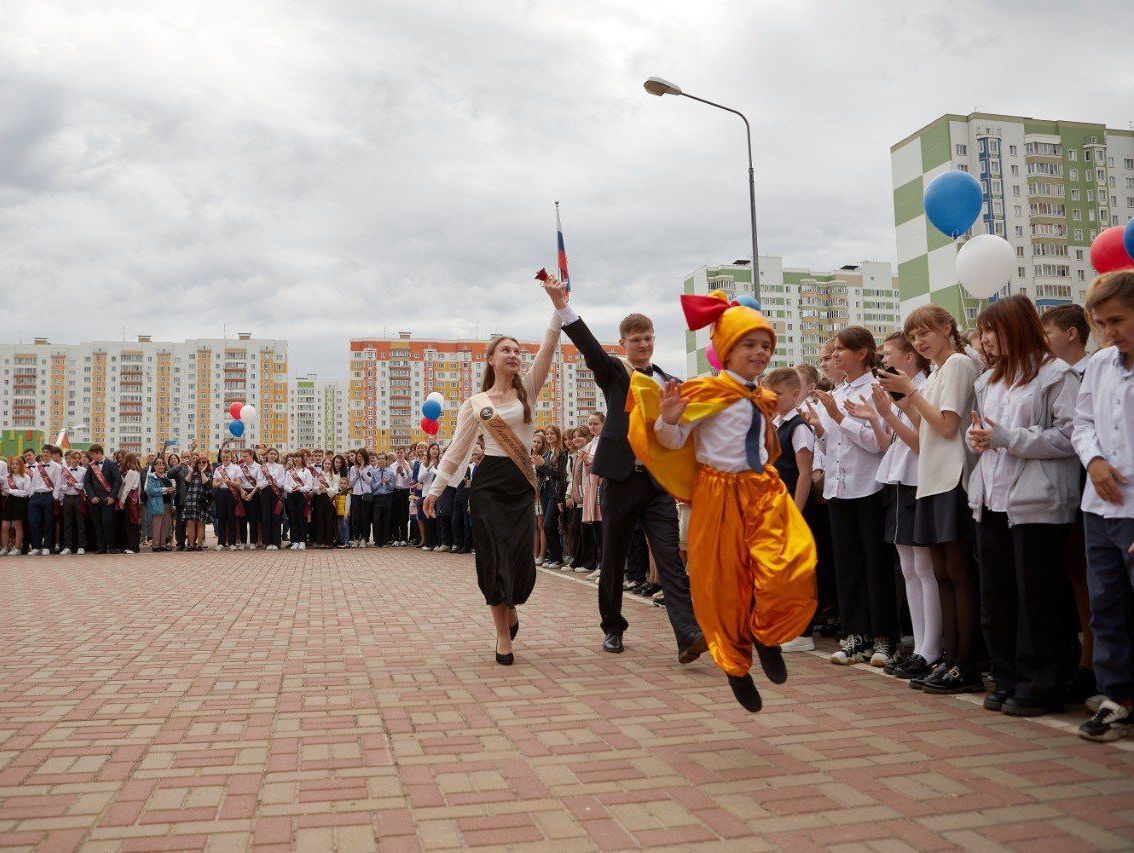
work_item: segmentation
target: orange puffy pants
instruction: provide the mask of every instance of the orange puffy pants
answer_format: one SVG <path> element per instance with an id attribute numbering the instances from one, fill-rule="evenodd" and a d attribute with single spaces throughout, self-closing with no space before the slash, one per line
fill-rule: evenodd
<path id="1" fill-rule="evenodd" d="M 714 662 L 728 674 L 741 676 L 751 668 L 754 641 L 770 647 L 799 637 L 809 626 L 817 605 L 815 573 L 816 547 L 809 528 L 773 467 L 761 472 L 726 473 L 701 465 L 694 486 L 688 546 L 688 572 L 695 617 L 707 640 Z"/>

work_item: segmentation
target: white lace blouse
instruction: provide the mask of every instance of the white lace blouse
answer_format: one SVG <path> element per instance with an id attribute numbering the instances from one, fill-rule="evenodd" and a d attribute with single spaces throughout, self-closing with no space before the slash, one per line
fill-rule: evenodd
<path id="1" fill-rule="evenodd" d="M 458 412 L 455 433 L 437 469 L 436 475 L 426 494 L 438 497 L 447 485 L 457 480 L 467 467 L 479 434 L 483 429 L 478 413 L 474 412 L 471 399 L 464 402 Z M 531 365 L 521 378 L 530 406 L 534 405 L 544 386 L 559 341 L 562 323 L 556 311 L 547 329 L 544 340 Z M 530 447 L 534 432 L 534 423 L 524 423 L 522 403 L 517 399 L 496 408 L 496 412 L 513 431 L 525 447 Z M 488 430 L 484 430 L 485 455 L 503 457 L 508 455 Z"/>

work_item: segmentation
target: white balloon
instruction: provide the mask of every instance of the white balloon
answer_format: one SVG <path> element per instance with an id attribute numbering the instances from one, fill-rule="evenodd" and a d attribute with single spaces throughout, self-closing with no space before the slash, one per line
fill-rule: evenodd
<path id="1" fill-rule="evenodd" d="M 246 404 L 240 408 L 240 420 L 246 424 L 250 424 L 255 423 L 257 416 L 257 410 L 255 406 Z"/>
<path id="2" fill-rule="evenodd" d="M 445 399 L 442 393 L 437 391 L 431 393 L 427 396 L 426 400 L 434 400 L 438 402 L 441 406 L 443 411 L 445 406 Z"/>
<path id="3" fill-rule="evenodd" d="M 1014 249 L 1004 238 L 995 235 L 981 234 L 971 238 L 961 247 L 956 257 L 956 272 L 958 280 L 970 295 L 978 299 L 987 299 L 1009 284 L 1017 266 L 1017 257 Z"/>

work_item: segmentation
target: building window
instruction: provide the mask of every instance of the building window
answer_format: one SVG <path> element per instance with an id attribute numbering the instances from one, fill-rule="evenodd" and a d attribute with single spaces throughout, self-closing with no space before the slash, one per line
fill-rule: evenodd
<path id="1" fill-rule="evenodd" d="M 1080 201 L 1080 190 L 1077 188 L 1072 188 L 1070 197 L 1072 201 Z"/>
<path id="2" fill-rule="evenodd" d="M 1017 156 L 1018 151 L 1016 145 L 1009 145 L 1009 156 Z"/>
<path id="3" fill-rule="evenodd" d="M 1068 159 L 1073 162 L 1077 161 L 1077 151 L 1073 149 L 1069 149 L 1067 152 Z"/>
<path id="4" fill-rule="evenodd" d="M 1025 267 L 1018 267 L 1018 278 L 1026 278 L 1026 271 Z"/>
<path id="5" fill-rule="evenodd" d="M 957 156 L 967 156 L 967 145 L 958 143 L 955 146 L 955 151 Z"/>
<path id="6" fill-rule="evenodd" d="M 1077 169 L 1069 169 L 1068 176 L 1069 180 L 1074 182 L 1079 180 L 1079 174 Z"/>
<path id="7" fill-rule="evenodd" d="M 1023 226 L 1015 226 L 1015 236 L 1019 237 L 1023 237 Z"/>
<path id="8" fill-rule="evenodd" d="M 1021 193 L 1021 189 L 1019 185 L 1013 185 L 1013 197 L 1019 197 Z"/>
<path id="9" fill-rule="evenodd" d="M 1075 229 L 1074 234 L 1075 240 L 1079 242 L 1083 240 L 1083 229 Z"/>
<path id="10" fill-rule="evenodd" d="M 1083 160 L 1086 162 L 1090 162 L 1092 159 L 1092 153 L 1090 149 L 1083 149 Z"/>

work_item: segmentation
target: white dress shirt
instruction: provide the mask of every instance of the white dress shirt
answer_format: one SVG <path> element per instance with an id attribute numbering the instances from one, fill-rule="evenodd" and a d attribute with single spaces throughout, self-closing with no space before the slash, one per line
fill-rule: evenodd
<path id="1" fill-rule="evenodd" d="M 895 434 L 884 455 L 878 470 L 877 478 L 880 483 L 913 486 L 917 485 L 918 454 Z M 914 430 L 912 421 L 903 410 L 895 406 L 895 410 L 901 423 Z M 912 379 L 915 389 L 920 390 L 926 381 L 926 374 L 919 372 Z"/>
<path id="2" fill-rule="evenodd" d="M 55 494 L 62 478 L 62 466 L 53 461 L 31 465 L 28 472 L 32 482 L 32 489 L 34 494 Z M 41 473 L 41 464 L 51 482 L 45 482 Z"/>
<path id="3" fill-rule="evenodd" d="M 32 488 L 30 476 L 25 475 L 13 475 L 9 473 L 4 476 L 2 483 L 2 489 L 4 494 L 14 497 L 20 497 L 25 498 L 30 497 Z M 14 488 L 9 484 L 9 478 L 15 483 Z"/>
<path id="4" fill-rule="evenodd" d="M 237 480 L 242 489 L 250 491 L 258 487 L 261 476 L 261 464 L 252 461 L 245 466 L 238 464 L 236 466 L 238 473 Z"/>
<path id="5" fill-rule="evenodd" d="M 1034 398 L 1040 387 L 1041 380 L 1039 375 L 1023 386 L 1009 388 L 1006 382 L 989 382 L 981 406 L 981 410 L 985 420 L 1010 429 L 1025 428 L 1033 425 Z M 1025 462 L 1023 458 L 1009 453 L 1006 447 L 991 447 L 981 453 L 977 463 L 980 467 L 984 490 L 984 506 L 993 512 L 1008 513 L 1008 495 Z M 1067 366 L 1059 362 L 1065 371 Z"/>
<path id="6" fill-rule="evenodd" d="M 821 405 L 815 408 L 820 417 L 824 433 L 818 444 L 824 454 L 824 498 L 853 499 L 870 496 L 883 488 L 876 478 L 883 453 L 873 429 L 867 421 L 850 416 L 845 409 L 845 401 L 850 398 L 857 402 L 861 396 L 869 400 L 873 375 L 869 371 L 853 381 L 840 384 L 831 394 L 844 417 L 841 423 L 835 422 Z"/>
<path id="7" fill-rule="evenodd" d="M 677 449 L 683 446 L 691 434 L 694 436 L 696 460 L 700 463 L 726 473 L 740 473 L 754 470 L 747 460 L 746 447 L 746 438 L 757 411 L 749 399 L 743 397 L 715 415 L 694 422 L 671 425 L 659 418 L 655 421 L 654 430 L 660 444 L 670 449 Z M 760 446 L 760 461 L 763 466 L 768 463 L 767 434 L 765 430 Z M 743 386 L 750 382 L 730 371 L 724 371 Z"/>
<path id="8" fill-rule="evenodd" d="M 348 481 L 351 486 L 351 491 L 353 495 L 371 494 L 371 466 L 368 465 L 364 466 L 354 465 L 349 468 L 348 473 Z"/>
<path id="9" fill-rule="evenodd" d="M 57 496 L 74 496 L 84 494 L 84 483 L 85 475 L 87 470 L 85 466 L 67 466 L 66 471 L 75 480 L 75 485 L 71 484 L 61 468 L 59 487 L 57 490 Z"/>
<path id="10" fill-rule="evenodd" d="M 0 458 L 0 478 L 4 478 L 8 476 L 9 470 L 7 462 Z"/>
<path id="11" fill-rule="evenodd" d="M 792 435 L 792 447 L 790 451 L 794 454 L 803 449 L 810 450 L 814 455 L 816 439 L 810 425 L 805 422 L 803 427 L 795 429 Z M 778 430 L 784 423 L 801 414 L 800 410 L 797 406 L 783 416 L 777 415 L 773 418 L 773 426 Z M 787 448 L 781 448 L 781 452 L 787 452 Z"/>
<path id="12" fill-rule="evenodd" d="M 286 472 L 284 480 L 284 490 L 290 494 L 295 492 L 310 493 L 315 490 L 315 484 L 309 471 L 304 467 L 294 468 Z"/>
<path id="13" fill-rule="evenodd" d="M 1091 359 L 1091 355 L 1083 356 L 1085 357 L 1071 367 L 1073 369 L 1081 380 L 1084 375 L 1088 365 Z"/>
<path id="14" fill-rule="evenodd" d="M 258 489 L 263 490 L 269 488 L 273 482 L 279 488 L 283 487 L 283 478 L 286 472 L 285 467 L 280 463 L 265 462 L 259 465 L 256 485 Z"/>
<path id="15" fill-rule="evenodd" d="M 388 467 L 388 470 L 394 474 L 394 489 L 407 490 L 411 487 L 413 482 L 412 471 L 412 464 L 408 460 L 400 464 L 396 461 Z M 399 473 L 399 466 L 403 471 Z"/>
<path id="16" fill-rule="evenodd" d="M 1115 346 L 1097 352 L 1091 357 L 1078 395 L 1072 442 L 1085 468 L 1096 458 L 1103 458 L 1127 480 L 1126 484 L 1117 483 L 1123 503 L 1113 504 L 1102 500 L 1088 476 L 1080 508 L 1105 518 L 1134 518 L 1134 368 L 1125 369 L 1121 354 Z"/>

